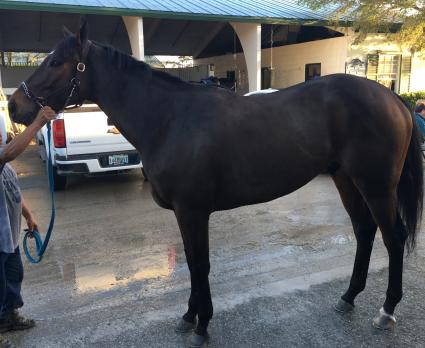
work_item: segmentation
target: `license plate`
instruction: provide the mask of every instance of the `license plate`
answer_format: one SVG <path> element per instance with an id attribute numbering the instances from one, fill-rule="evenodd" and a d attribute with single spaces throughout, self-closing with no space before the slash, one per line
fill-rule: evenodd
<path id="1" fill-rule="evenodd" d="M 115 155 L 110 155 L 108 156 L 108 160 L 109 166 L 118 166 L 127 165 L 129 162 L 129 156 L 126 154 L 119 154 Z"/>

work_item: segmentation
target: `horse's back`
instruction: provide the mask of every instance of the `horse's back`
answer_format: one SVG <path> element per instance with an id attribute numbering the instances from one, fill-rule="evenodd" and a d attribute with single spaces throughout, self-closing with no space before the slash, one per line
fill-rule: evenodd
<path id="1" fill-rule="evenodd" d="M 408 111 L 391 91 L 369 80 L 343 75 L 332 75 L 270 94 L 243 97 L 211 90 L 207 96 L 201 93 L 202 98 L 192 97 L 192 113 L 184 116 L 184 124 L 172 138 L 170 162 L 178 166 L 170 170 L 180 182 L 178 195 L 193 195 L 193 202 L 208 197 L 212 210 L 228 209 L 243 205 L 264 202 L 287 194 L 306 184 L 317 175 L 331 168 L 342 167 L 355 175 L 363 175 L 362 170 L 364 163 L 383 168 L 390 167 L 394 158 L 402 158 L 407 148 L 411 130 L 411 118 Z M 171 159 L 178 153 L 179 165 Z M 184 169 L 190 167 L 190 174 Z M 195 109 L 198 100 L 199 110 Z M 198 189 L 192 190 L 194 184 Z"/>

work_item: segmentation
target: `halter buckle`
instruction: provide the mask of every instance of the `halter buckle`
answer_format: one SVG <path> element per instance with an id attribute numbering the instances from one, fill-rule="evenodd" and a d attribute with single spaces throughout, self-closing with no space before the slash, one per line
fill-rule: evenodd
<path id="1" fill-rule="evenodd" d="M 86 68 L 85 64 L 81 62 L 80 61 L 77 65 L 77 71 L 82 72 L 84 72 Z"/>

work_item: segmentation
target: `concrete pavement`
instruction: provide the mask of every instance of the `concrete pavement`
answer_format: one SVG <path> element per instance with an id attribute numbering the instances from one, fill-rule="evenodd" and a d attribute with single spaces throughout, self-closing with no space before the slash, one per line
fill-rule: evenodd
<path id="1" fill-rule="evenodd" d="M 348 285 L 354 258 L 355 242 L 348 216 L 343 208 L 333 183 L 327 176 L 320 176 L 303 188 L 288 196 L 271 202 L 213 214 L 210 222 L 211 272 L 210 281 L 215 313 L 210 325 L 210 347 L 379 347 L 386 346 L 425 347 L 424 291 L 425 287 L 425 237 L 421 234 L 416 253 L 407 259 L 405 274 L 405 295 L 396 312 L 398 323 L 394 332 L 381 332 L 372 328 L 371 319 L 376 315 L 384 300 L 387 282 L 387 254 L 380 237 L 376 240 L 367 288 L 359 297 L 355 312 L 345 316 L 337 315 L 331 308 Z M 142 181 L 138 171 L 123 175 L 73 179 L 68 190 L 57 194 L 57 224 L 45 258 L 40 265 L 25 264 L 24 301 L 23 313 L 35 317 L 38 326 L 31 331 L 7 334 L 8 338 L 20 347 L 185 347 L 187 337 L 175 334 L 172 328 L 186 308 L 190 285 L 181 239 L 173 213 L 157 207 L 150 195 L 149 184 Z M 13 164 L 18 172 L 25 197 L 44 227 L 49 222 L 50 206 L 43 165 L 32 147 Z"/>

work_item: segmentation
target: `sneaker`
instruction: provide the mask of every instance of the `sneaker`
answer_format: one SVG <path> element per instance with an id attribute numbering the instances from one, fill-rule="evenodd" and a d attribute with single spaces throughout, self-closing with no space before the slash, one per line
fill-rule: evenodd
<path id="1" fill-rule="evenodd" d="M 35 326 L 35 321 L 31 319 L 26 318 L 22 316 L 16 310 L 11 313 L 2 319 L 0 319 L 0 333 L 3 333 L 8 331 L 19 330 L 24 330 L 32 328 Z"/>
<path id="2" fill-rule="evenodd" d="M 2 336 L 0 334 L 0 348 L 14 348 L 15 346 L 8 340 Z"/>

